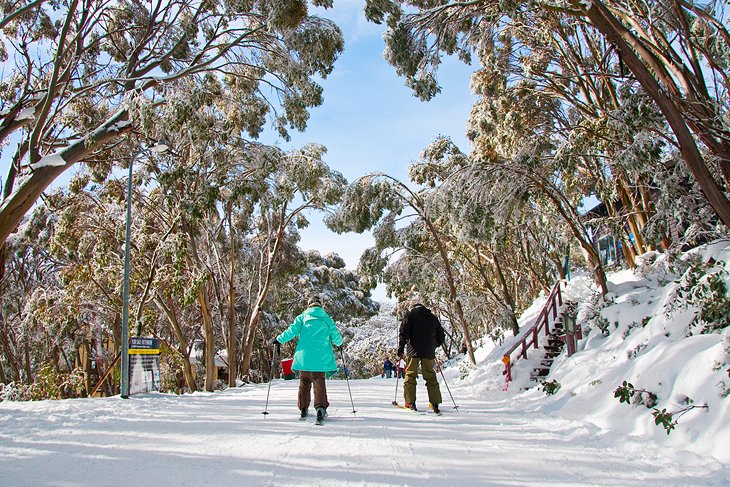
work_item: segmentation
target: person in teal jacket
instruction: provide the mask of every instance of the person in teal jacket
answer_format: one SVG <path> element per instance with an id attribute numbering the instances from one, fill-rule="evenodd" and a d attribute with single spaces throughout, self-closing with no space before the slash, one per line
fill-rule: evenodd
<path id="1" fill-rule="evenodd" d="M 322 307 L 320 298 L 315 296 L 309 299 L 307 309 L 298 316 L 294 320 L 285 331 L 276 337 L 272 342 L 277 346 L 298 337 L 298 341 L 294 355 L 292 369 L 299 372 L 300 380 L 298 395 L 298 407 L 301 413 L 301 418 L 306 418 L 311 400 L 311 390 L 314 385 L 314 405 L 317 412 L 317 418 L 320 422 L 327 414 L 326 410 L 329 405 L 326 392 L 325 374 L 335 372 L 337 368 L 332 345 L 340 349 L 343 339 L 333 320 Z"/>

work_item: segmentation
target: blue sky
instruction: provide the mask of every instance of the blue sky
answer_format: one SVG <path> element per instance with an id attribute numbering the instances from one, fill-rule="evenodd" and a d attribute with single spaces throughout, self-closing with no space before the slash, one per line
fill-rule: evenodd
<path id="1" fill-rule="evenodd" d="M 367 173 L 380 171 L 407 182 L 408 166 L 430 142 L 440 135 L 449 136 L 464 151 L 468 146 L 464 133 L 468 116 L 475 98 L 469 90 L 470 77 L 475 68 L 467 66 L 455 59 L 445 59 L 437 76 L 443 91 L 428 103 L 418 100 L 382 56 L 384 45 L 382 38 L 384 27 L 367 22 L 363 12 L 364 0 L 335 0 L 333 9 L 312 9 L 310 13 L 331 19 L 337 23 L 345 36 L 345 50 L 336 62 L 333 72 L 321 83 L 324 89 L 324 104 L 312 110 L 307 130 L 303 133 L 293 132 L 290 142 L 274 139 L 270 132 L 264 135 L 262 142 L 276 144 L 288 151 L 310 143 L 322 144 L 329 150 L 324 160 L 330 167 L 341 172 L 350 182 Z M 304 250 L 315 249 L 323 254 L 334 252 L 343 257 L 349 269 L 355 269 L 363 251 L 374 243 L 371 236 L 354 234 L 336 235 L 324 226 L 321 214 L 309 214 L 310 227 L 302 230 L 301 246 Z M 76 169 L 72 169 L 55 181 L 50 187 L 65 186 Z M 6 177 L 9 151 L 5 151 L 0 162 L 0 179 Z M 381 286 L 374 293 L 375 299 L 386 299 L 384 290 Z"/>
<path id="2" fill-rule="evenodd" d="M 440 135 L 448 136 L 464 151 L 468 150 L 465 132 L 467 118 L 475 98 L 469 90 L 470 76 L 475 68 L 453 59 L 446 59 L 437 76 L 443 92 L 429 102 L 423 102 L 414 97 L 404 81 L 383 58 L 382 26 L 366 22 L 363 11 L 364 1 L 348 0 L 335 0 L 335 9 L 311 11 L 335 21 L 342 29 L 345 39 L 345 50 L 337 61 L 331 75 L 321 82 L 324 89 L 324 104 L 312 110 L 306 133 L 293 133 L 291 142 L 277 141 L 282 148 L 293 149 L 308 143 L 322 144 L 329 149 L 324 161 L 332 168 L 339 171 L 350 181 L 371 172 L 382 171 L 407 182 L 408 166 L 430 142 Z M 308 216 L 312 225 L 302 231 L 301 247 L 306 250 L 315 249 L 322 253 L 335 252 L 344 258 L 348 268 L 356 268 L 360 254 L 374 243 L 370 235 L 345 234 L 339 235 L 329 231 L 321 222 L 322 215 L 313 214 Z M 385 299 L 384 289 L 380 288 L 374 293 L 375 299 Z"/>

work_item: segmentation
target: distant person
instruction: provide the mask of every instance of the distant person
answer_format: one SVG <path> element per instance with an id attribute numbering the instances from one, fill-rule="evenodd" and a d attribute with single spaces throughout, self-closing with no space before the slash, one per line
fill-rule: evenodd
<path id="1" fill-rule="evenodd" d="M 381 375 L 381 378 L 384 374 L 385 378 L 391 378 L 394 366 L 394 364 L 388 359 L 390 358 L 386 358 L 383 365 L 383 375 Z"/>
<path id="2" fill-rule="evenodd" d="M 399 339 L 398 356 L 402 358 L 405 352 L 407 356 L 407 363 L 404 382 L 404 399 L 406 408 L 416 411 L 416 381 L 420 364 L 422 375 L 426 383 L 429 401 L 434 412 L 438 413 L 442 398 L 434 367 L 435 357 L 435 349 L 443 344 L 445 340 L 445 334 L 441 324 L 436 316 L 422 304 L 414 301 L 413 307 L 403 316 L 399 331 Z"/>
<path id="3" fill-rule="evenodd" d="M 462 354 L 466 354 L 468 350 L 466 341 L 462 341 L 460 349 L 460 353 Z"/>
<path id="4" fill-rule="evenodd" d="M 397 378 L 403 378 L 405 373 L 406 367 L 406 362 L 402 356 L 399 356 L 399 358 L 397 361 L 396 365 L 397 369 L 396 374 L 397 372 Z"/>
<path id="5" fill-rule="evenodd" d="M 320 298 L 315 296 L 308 300 L 307 309 L 298 316 L 294 320 L 285 331 L 275 338 L 272 343 L 277 346 L 299 337 L 293 359 L 292 370 L 299 371 L 300 381 L 298 392 L 298 406 L 302 419 L 306 418 L 311 400 L 311 390 L 314 385 L 314 404 L 317 416 L 317 421 L 321 421 L 326 417 L 329 404 L 326 391 L 325 374 L 335 372 L 337 367 L 332 346 L 340 350 L 343 343 L 343 339 L 333 320 L 322 307 Z"/>

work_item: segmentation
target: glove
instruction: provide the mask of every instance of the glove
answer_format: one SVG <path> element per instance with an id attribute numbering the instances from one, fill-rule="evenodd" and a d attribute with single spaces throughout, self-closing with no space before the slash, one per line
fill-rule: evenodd
<path id="1" fill-rule="evenodd" d="M 271 341 L 272 346 L 273 346 L 276 348 L 277 354 L 280 350 L 281 343 L 275 338 Z"/>
<path id="2" fill-rule="evenodd" d="M 338 352 L 342 352 L 343 349 L 343 345 L 339 345 L 341 346 L 335 346 L 335 348 Z"/>

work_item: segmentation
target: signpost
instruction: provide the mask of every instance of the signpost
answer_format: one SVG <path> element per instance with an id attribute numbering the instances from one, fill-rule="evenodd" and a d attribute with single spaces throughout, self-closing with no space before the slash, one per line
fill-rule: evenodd
<path id="1" fill-rule="evenodd" d="M 160 358 L 159 341 L 153 338 L 139 337 L 133 337 L 130 339 L 129 358 L 130 367 L 129 374 L 130 379 L 129 390 L 130 394 L 145 392 L 160 391 Z"/>

